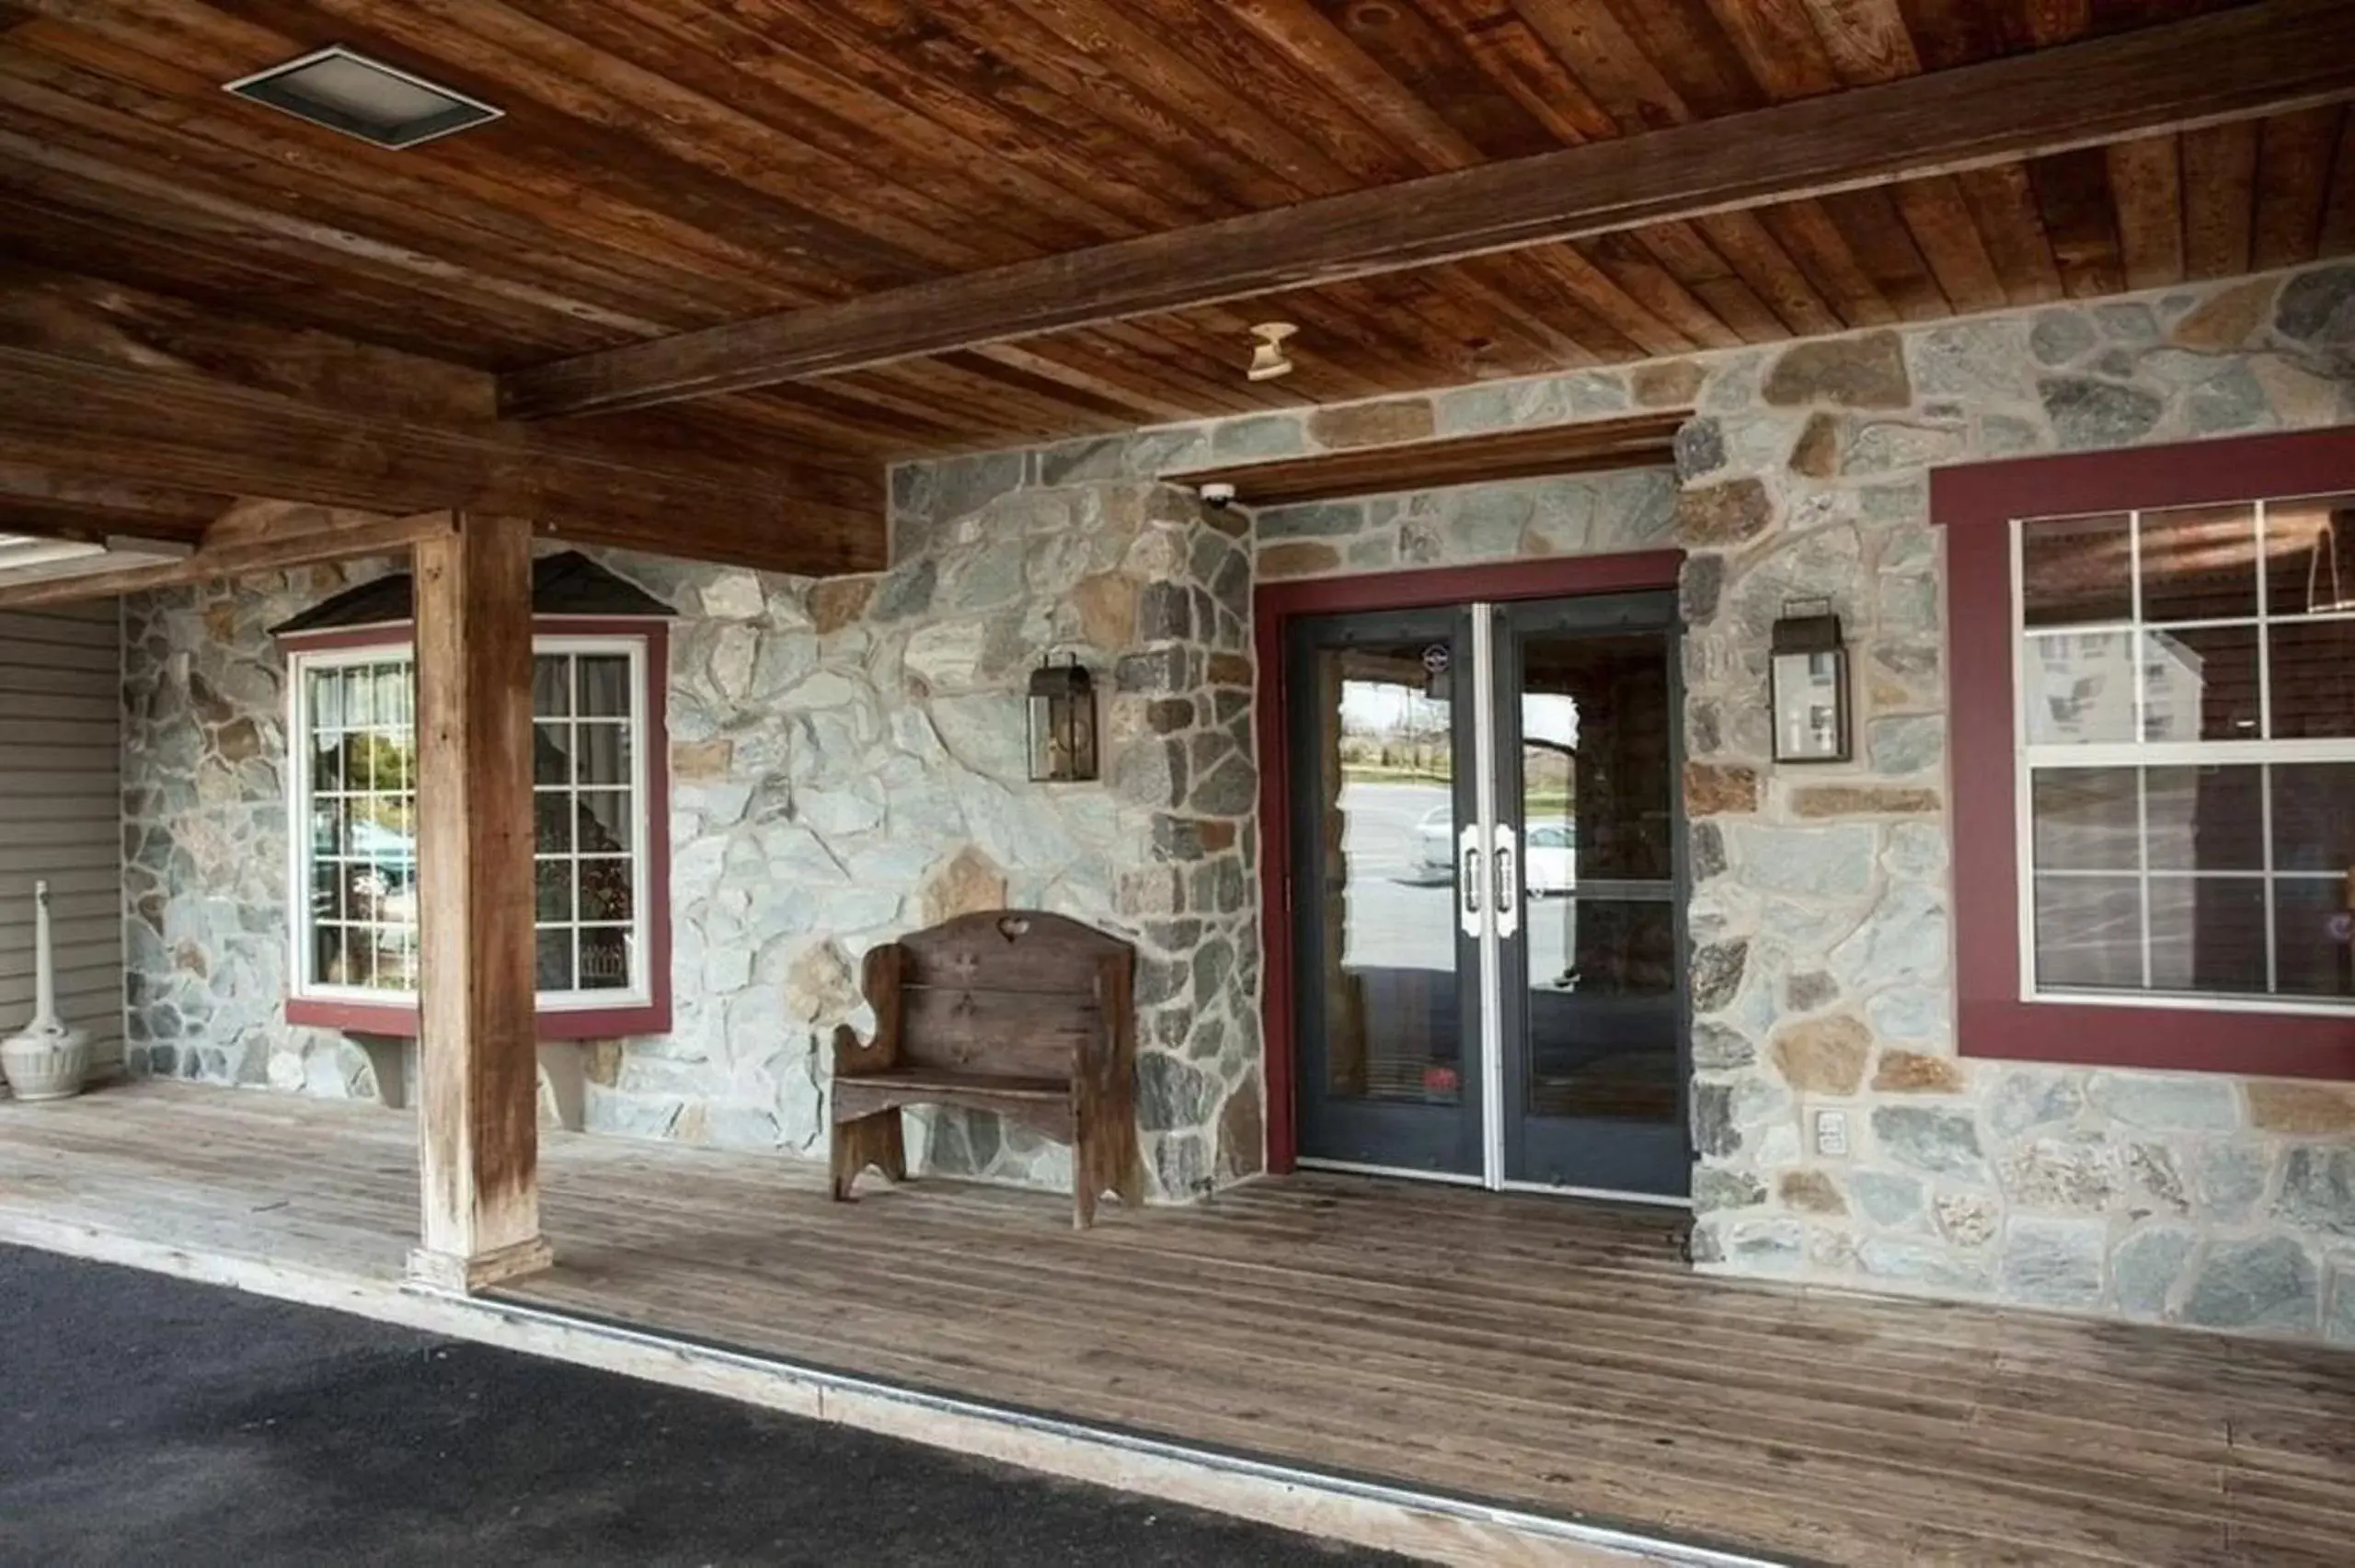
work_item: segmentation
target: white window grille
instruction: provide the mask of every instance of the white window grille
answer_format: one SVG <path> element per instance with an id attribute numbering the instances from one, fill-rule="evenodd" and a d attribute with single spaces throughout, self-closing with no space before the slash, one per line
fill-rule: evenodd
<path id="1" fill-rule="evenodd" d="M 418 985 L 417 771 L 413 656 L 408 648 L 296 650 L 290 658 L 290 838 L 293 847 L 293 994 L 306 1001 L 407 1005 Z M 541 636 L 534 642 L 534 843 L 538 1005 L 544 1011 L 646 1005 L 650 995 L 647 643 L 638 637 Z"/>
<path id="2" fill-rule="evenodd" d="M 2283 1011 L 2355 1011 L 2355 605 L 2338 582 L 2355 497 L 2325 497 L 2016 521 L 2013 532 L 2023 988 L 2029 998 L 2182 1003 Z"/>

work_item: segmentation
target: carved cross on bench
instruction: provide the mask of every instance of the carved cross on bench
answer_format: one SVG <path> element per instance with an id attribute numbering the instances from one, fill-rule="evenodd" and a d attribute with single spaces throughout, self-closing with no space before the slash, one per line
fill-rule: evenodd
<path id="1" fill-rule="evenodd" d="M 1109 1189 L 1132 1209 L 1142 1202 L 1143 1173 L 1135 1120 L 1133 948 L 1125 942 L 1059 915 L 1018 910 L 966 914 L 868 952 L 862 984 L 878 1020 L 875 1040 L 864 1047 L 847 1024 L 836 1030 L 832 1101 L 832 1181 L 835 1199 L 847 1199 L 857 1173 L 872 1163 L 895 1182 L 907 1179 L 902 1110 L 911 1104 L 951 1105 L 996 1114 L 1074 1148 L 1074 1225 L 1091 1226 L 1098 1196 Z"/>

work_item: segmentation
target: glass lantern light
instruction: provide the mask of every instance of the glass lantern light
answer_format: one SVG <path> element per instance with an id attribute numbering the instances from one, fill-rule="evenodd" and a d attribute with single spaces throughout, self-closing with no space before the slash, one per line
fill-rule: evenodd
<path id="1" fill-rule="evenodd" d="M 1793 601 L 1772 627 L 1770 676 L 1775 761 L 1781 762 L 1847 761 L 1852 756 L 1848 661 L 1839 617 L 1825 600 Z"/>
<path id="2" fill-rule="evenodd" d="M 1028 747 L 1031 779 L 1035 782 L 1087 782 L 1098 777 L 1098 755 L 1096 699 L 1089 671 L 1074 658 L 1066 664 L 1043 663 L 1029 678 L 1028 703 Z"/>

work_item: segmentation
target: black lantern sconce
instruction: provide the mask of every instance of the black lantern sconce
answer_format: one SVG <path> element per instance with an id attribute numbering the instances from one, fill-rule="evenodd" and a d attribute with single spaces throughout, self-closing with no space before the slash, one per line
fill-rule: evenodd
<path id="1" fill-rule="evenodd" d="M 1770 676 L 1775 762 L 1847 761 L 1853 758 L 1847 654 L 1838 616 L 1827 600 L 1790 601 L 1772 628 Z"/>
<path id="2" fill-rule="evenodd" d="M 1065 665 L 1043 664 L 1029 677 L 1028 706 L 1029 769 L 1033 782 L 1091 782 L 1098 776 L 1098 739 L 1095 694 L 1089 671 L 1074 658 Z"/>

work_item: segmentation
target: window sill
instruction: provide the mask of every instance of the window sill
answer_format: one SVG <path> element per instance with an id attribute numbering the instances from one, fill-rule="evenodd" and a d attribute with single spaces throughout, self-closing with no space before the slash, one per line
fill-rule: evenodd
<path id="1" fill-rule="evenodd" d="M 2246 1076 L 2355 1081 L 2355 1024 L 2340 1015 L 2223 1013 L 2211 1010 L 1965 999 L 1959 1004 L 1958 1022 L 1959 1054 L 1968 1058 L 2169 1071 L 2228 1072 Z"/>
<path id="2" fill-rule="evenodd" d="M 583 1041 L 668 1035 L 673 1025 L 670 1008 L 666 1001 L 610 1008 L 548 1010 L 538 1013 L 534 1034 L 543 1042 Z M 289 997 L 284 1006 L 287 1024 L 394 1038 L 415 1038 L 420 1033 L 415 1006 Z"/>

